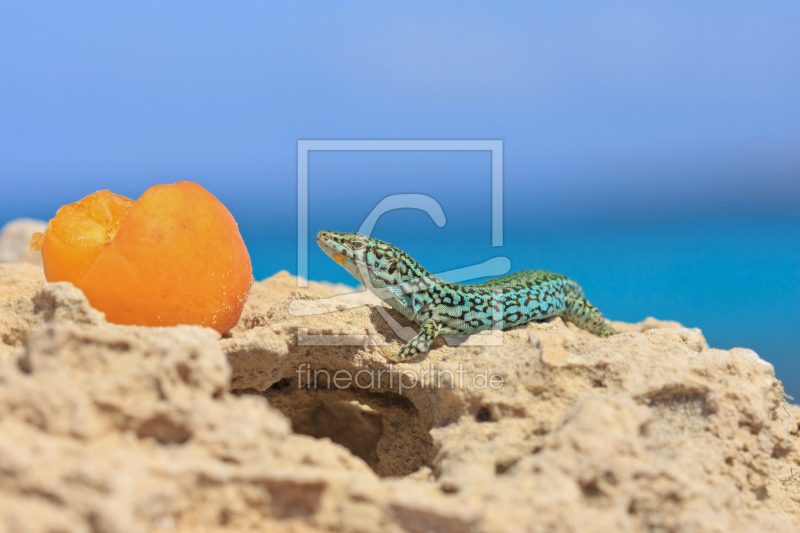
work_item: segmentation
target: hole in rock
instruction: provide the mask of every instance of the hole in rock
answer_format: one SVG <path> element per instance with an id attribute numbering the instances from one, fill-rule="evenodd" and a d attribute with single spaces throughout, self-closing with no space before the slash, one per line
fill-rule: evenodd
<path id="1" fill-rule="evenodd" d="M 752 489 L 752 491 L 755 495 L 758 501 L 763 501 L 769 499 L 769 495 L 768 491 L 766 487 L 760 487 L 756 489 Z"/>
<path id="2" fill-rule="evenodd" d="M 739 428 L 745 428 L 750 434 L 754 435 L 758 435 L 762 428 L 760 425 L 755 424 L 745 421 L 739 421 Z"/>
<path id="3" fill-rule="evenodd" d="M 188 364 L 184 362 L 180 362 L 175 366 L 179 376 L 184 383 L 188 384 L 190 383 L 191 369 Z"/>
<path id="4" fill-rule="evenodd" d="M 157 415 L 141 423 L 137 430 L 137 436 L 141 439 L 150 437 L 155 439 L 162 444 L 181 444 L 189 440 L 192 434 L 188 428 L 174 421 L 163 415 Z"/>
<path id="5" fill-rule="evenodd" d="M 269 480 L 265 484 L 270 496 L 271 507 L 275 517 L 281 519 L 309 516 L 317 512 L 321 504 L 322 494 L 326 487 L 324 482 L 300 482 L 292 480 Z"/>
<path id="6" fill-rule="evenodd" d="M 290 383 L 288 379 L 284 378 L 280 380 L 271 385 L 268 389 L 278 391 L 285 389 L 285 388 L 290 386 Z"/>
<path id="7" fill-rule="evenodd" d="M 440 485 L 440 489 L 443 493 L 448 494 L 456 494 L 460 491 L 460 487 L 454 483 L 449 481 L 445 481 Z"/>
<path id="8" fill-rule="evenodd" d="M 605 494 L 600 487 L 597 479 L 593 479 L 587 482 L 581 482 L 580 485 L 581 491 L 587 499 L 593 499 L 600 498 L 605 496 Z"/>
<path id="9" fill-rule="evenodd" d="M 496 475 L 502 475 L 507 473 L 511 469 L 519 462 L 519 458 L 513 458 L 497 461 L 495 464 L 495 471 Z"/>
<path id="10" fill-rule="evenodd" d="M 430 463 L 434 455 L 433 442 L 430 433 L 433 423 L 429 416 L 423 416 L 408 398 L 392 392 L 373 392 L 358 388 L 338 389 L 320 383 L 317 388 L 298 388 L 296 380 L 283 378 L 260 394 L 265 397 L 271 406 L 279 410 L 290 419 L 294 432 L 318 438 L 326 438 L 348 449 L 356 456 L 362 459 L 380 476 L 405 476 Z M 233 391 L 237 394 L 251 394 L 256 391 Z"/>
<path id="11" fill-rule="evenodd" d="M 477 413 L 475 418 L 477 422 L 489 422 L 493 421 L 493 417 L 492 413 L 490 409 L 486 407 L 482 407 Z"/>
<path id="12" fill-rule="evenodd" d="M 779 444 L 773 447 L 773 451 L 771 457 L 775 459 L 780 459 L 788 455 L 793 450 L 788 447 L 784 447 L 784 446 Z"/>
<path id="13" fill-rule="evenodd" d="M 340 400 L 320 403 L 312 412 L 310 416 L 304 420 L 292 423 L 295 432 L 312 436 L 316 438 L 329 438 L 334 442 L 347 448 L 355 455 L 361 458 L 375 470 L 378 462 L 377 451 L 377 444 L 383 432 L 383 424 L 381 415 L 368 407 L 355 401 Z"/>

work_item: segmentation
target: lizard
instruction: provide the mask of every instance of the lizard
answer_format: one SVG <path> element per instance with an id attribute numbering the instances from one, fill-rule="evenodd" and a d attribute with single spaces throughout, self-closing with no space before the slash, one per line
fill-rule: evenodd
<path id="1" fill-rule="evenodd" d="M 430 273 L 408 254 L 392 244 L 358 233 L 344 233 L 332 231 L 319 231 L 316 241 L 323 251 L 378 297 L 409 320 L 420 325 L 420 332 L 396 353 L 383 353 L 390 361 L 402 362 L 428 351 L 433 340 L 439 335 L 469 335 L 492 329 L 506 329 L 533 321 L 558 316 L 591 333 L 605 337 L 619 333 L 605 322 L 603 314 L 585 299 L 583 291 L 576 282 L 563 275 L 541 270 L 526 270 L 477 284 L 464 284 L 447 282 Z"/>

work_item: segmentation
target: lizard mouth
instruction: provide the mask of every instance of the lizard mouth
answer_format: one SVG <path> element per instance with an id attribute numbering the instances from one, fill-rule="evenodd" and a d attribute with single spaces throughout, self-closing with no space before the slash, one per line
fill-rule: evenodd
<path id="1" fill-rule="evenodd" d="M 321 249 L 338 263 L 338 264 L 343 265 L 350 256 L 352 254 L 346 245 L 337 241 L 331 233 L 327 231 L 320 231 L 317 235 L 316 240 Z"/>
<path id="2" fill-rule="evenodd" d="M 326 253 L 330 252 L 335 253 L 332 246 L 333 242 L 330 237 L 329 233 L 324 231 L 320 231 L 316 237 L 316 242 Z"/>

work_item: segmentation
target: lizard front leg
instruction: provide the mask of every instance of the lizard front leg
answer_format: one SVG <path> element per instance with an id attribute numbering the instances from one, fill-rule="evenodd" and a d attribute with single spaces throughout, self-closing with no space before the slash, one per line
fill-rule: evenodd
<path id="1" fill-rule="evenodd" d="M 565 296 L 565 301 L 566 307 L 562 314 L 563 318 L 573 323 L 579 327 L 592 333 L 604 337 L 614 335 L 619 333 L 616 329 L 606 324 L 603 314 L 595 307 L 584 298 L 576 298 L 572 296 Z"/>
<path id="2" fill-rule="evenodd" d="M 431 342 L 438 334 L 441 326 L 433 319 L 428 319 L 422 323 L 419 334 L 413 338 L 396 353 L 388 352 L 381 349 L 384 355 L 390 360 L 394 362 L 403 362 L 429 350 Z"/>

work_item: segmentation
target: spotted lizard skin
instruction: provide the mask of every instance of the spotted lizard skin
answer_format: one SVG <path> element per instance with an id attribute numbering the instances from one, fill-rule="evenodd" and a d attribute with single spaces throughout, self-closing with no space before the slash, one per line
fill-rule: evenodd
<path id="1" fill-rule="evenodd" d="M 331 231 L 320 231 L 316 241 L 326 253 L 381 299 L 408 319 L 420 325 L 420 333 L 410 341 L 397 353 L 386 353 L 389 359 L 396 362 L 404 361 L 429 350 L 431 341 L 438 335 L 469 335 L 492 329 L 505 329 L 538 320 L 559 316 L 594 334 L 605 336 L 616 334 L 616 330 L 606 324 L 602 313 L 585 299 L 581 288 L 577 283 L 563 275 L 539 270 L 522 271 L 474 285 L 447 282 L 433 275 L 402 250 L 388 243 L 357 233 L 343 233 Z"/>

